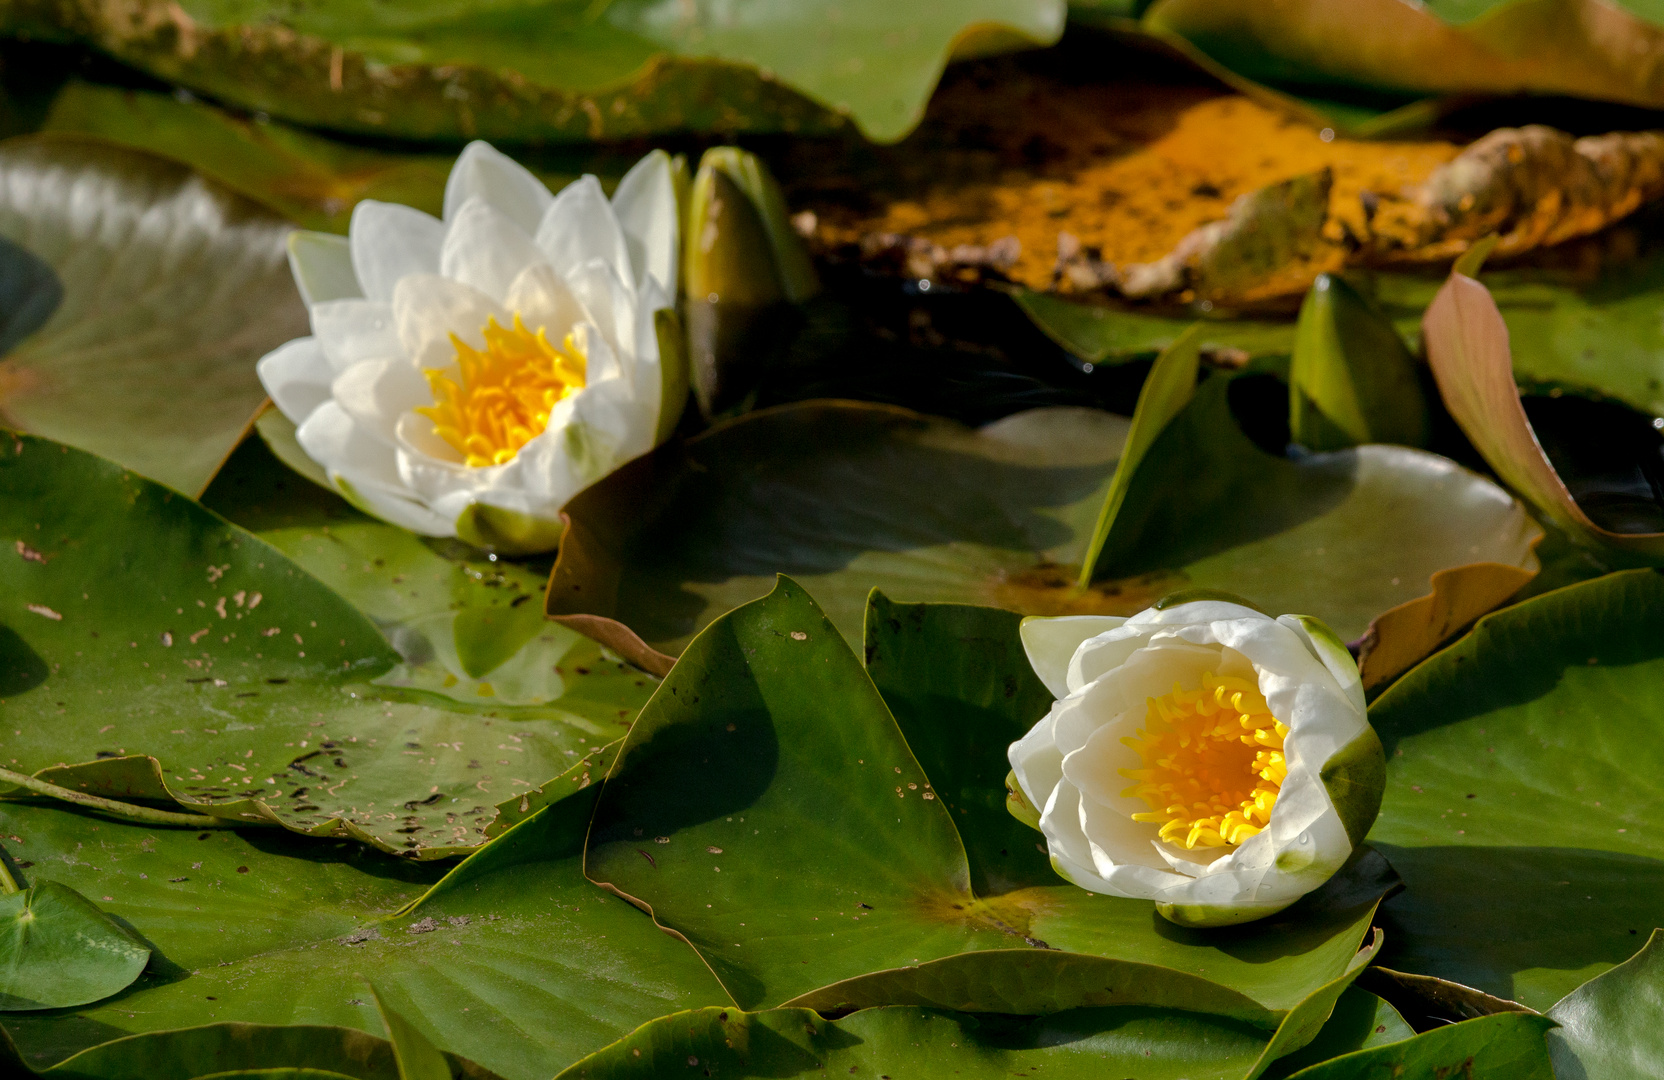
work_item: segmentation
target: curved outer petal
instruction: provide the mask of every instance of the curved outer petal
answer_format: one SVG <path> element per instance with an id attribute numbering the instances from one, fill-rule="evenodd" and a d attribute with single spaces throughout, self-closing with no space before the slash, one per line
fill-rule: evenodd
<path id="1" fill-rule="evenodd" d="M 1333 633 L 1317 621 L 1293 615 L 1276 620 L 1240 605 L 1208 599 L 1140 613 L 1115 625 L 1072 618 L 1024 620 L 1021 633 L 1036 670 L 1050 687 L 1069 691 L 1008 753 L 1018 782 L 1032 805 L 1042 806 L 1041 827 L 1060 872 L 1088 889 L 1155 900 L 1170 918 L 1189 923 L 1223 924 L 1268 915 L 1317 887 L 1345 862 L 1353 846 L 1320 774 L 1329 759 L 1368 730 L 1357 667 Z M 1288 771 L 1267 828 L 1230 851 L 1188 852 L 1158 843 L 1156 825 L 1131 820 L 1144 809 L 1141 801 L 1120 795 L 1127 785 L 1120 772 L 1138 759 L 1120 740 L 1137 733 L 1143 722 L 1146 698 L 1166 693 L 1174 682 L 1193 686 L 1203 670 L 1254 678 L 1274 715 L 1290 728 L 1284 745 Z M 1065 665 L 1060 656 L 1069 641 L 1077 642 Z"/>
<path id="2" fill-rule="evenodd" d="M 443 219 L 448 223 L 454 219 L 462 206 L 472 198 L 481 198 L 515 223 L 529 235 L 535 232 L 553 198 L 546 185 L 528 170 L 484 141 L 475 140 L 465 147 L 448 177 L 443 199 Z"/>
<path id="3" fill-rule="evenodd" d="M 333 234 L 303 230 L 296 230 L 289 234 L 287 248 L 291 272 L 303 300 L 308 306 L 330 300 L 362 298 L 363 293 L 353 268 L 349 238 Z"/>
<path id="4" fill-rule="evenodd" d="M 257 364 L 256 371 L 266 392 L 283 415 L 298 425 L 330 398 L 330 384 L 334 374 L 316 340 L 309 337 L 292 340 L 265 355 Z"/>
<path id="5" fill-rule="evenodd" d="M 394 287 L 403 276 L 418 273 L 433 273 L 438 270 L 440 252 L 446 229 L 438 219 L 408 206 L 364 199 L 355 206 L 349 224 L 349 242 L 353 269 L 365 297 L 370 300 L 385 302 L 392 298 Z"/>
<path id="6" fill-rule="evenodd" d="M 392 450 L 360 429 L 346 412 L 333 402 L 325 402 L 297 430 L 297 440 L 308 455 L 325 467 L 332 483 L 355 505 L 378 517 L 424 535 L 447 536 L 455 534 L 451 523 L 409 496 L 409 492 L 399 478 Z"/>
<path id="7" fill-rule="evenodd" d="M 422 368 L 447 368 L 456 362 L 456 349 L 451 340 L 452 334 L 475 349 L 484 349 L 483 330 L 489 319 L 496 318 L 500 324 L 510 319 L 504 308 L 476 289 L 436 275 L 410 275 L 401 280 L 393 293 L 391 307 L 395 327 L 405 354 Z"/>
<path id="8" fill-rule="evenodd" d="M 331 397 L 365 432 L 390 447 L 396 445 L 395 433 L 401 417 L 412 413 L 415 408 L 430 404 L 433 399 L 427 381 L 419 369 L 405 357 L 385 360 L 368 360 L 355 365 L 336 377 L 331 387 Z"/>
<path id="9" fill-rule="evenodd" d="M 656 281 L 664 296 L 674 296 L 677 290 L 680 240 L 679 212 L 670 156 L 662 150 L 653 150 L 628 171 L 615 190 L 612 204 L 626 240 L 634 282 L 639 290 L 650 279 Z"/>
<path id="10" fill-rule="evenodd" d="M 1126 617 L 1084 615 L 1053 617 L 1027 617 L 1020 623 L 1020 636 L 1028 659 L 1036 674 L 1054 697 L 1065 697 L 1073 688 L 1066 683 L 1070 662 L 1083 642 L 1111 630 L 1119 629 L 1126 621 Z"/>

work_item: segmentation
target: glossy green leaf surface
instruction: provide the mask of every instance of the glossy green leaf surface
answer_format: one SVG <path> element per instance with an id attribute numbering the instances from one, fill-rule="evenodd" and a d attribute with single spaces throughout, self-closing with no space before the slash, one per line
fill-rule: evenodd
<path id="1" fill-rule="evenodd" d="M 1055 884 L 1056 879 L 1038 833 L 1014 819 L 1005 807 L 1006 750 L 1049 711 L 1054 699 L 1032 670 L 1017 632 L 1022 616 L 997 608 L 951 604 L 897 604 L 876 590 L 868 602 L 863 646 L 866 670 L 959 832 L 967 854 L 973 891 L 984 897 L 1028 886 Z"/>
<path id="2" fill-rule="evenodd" d="M 1302 1049 L 1272 1062 L 1262 1075 L 1270 1080 L 1280 1080 L 1302 1069 L 1354 1051 L 1369 1049 L 1411 1038 L 1415 1033 L 1393 1006 L 1377 996 L 1350 985 L 1341 993 L 1326 1021 L 1313 1040 Z"/>
<path id="3" fill-rule="evenodd" d="M 568 504 L 573 524 L 550 581 L 549 610 L 552 615 L 597 615 L 622 621 L 655 649 L 673 654 L 717 614 L 766 592 L 776 571 L 791 573 L 816 595 L 847 640 L 859 641 L 865 598 L 875 586 L 896 600 L 986 604 L 1030 614 L 1133 613 L 1181 587 L 1223 588 L 1273 610 L 1319 616 L 1347 640 L 1361 636 L 1379 613 L 1427 594 L 1432 573 L 1486 560 L 1516 569 L 1501 592 L 1467 619 L 1506 599 L 1536 567 L 1530 544 L 1539 532 L 1521 506 L 1497 486 L 1440 457 L 1406 448 L 1374 447 L 1293 461 L 1267 456 L 1241 433 L 1228 413 L 1226 377 L 1216 376 L 1158 439 L 1133 479 L 1099 564 L 1100 580 L 1085 592 L 1072 586 L 1111 480 L 1126 422 L 1092 410 L 1033 410 L 975 431 L 891 408 L 845 403 L 806 403 L 752 414 L 633 462 Z"/>
<path id="4" fill-rule="evenodd" d="M 1544 1041 L 1544 1031 L 1552 1026 L 1552 1020 L 1528 1014 L 1509 1013 L 1466 1021 L 1429 1031 L 1402 1041 L 1355 1052 L 1310 1067 L 1292 1075 L 1299 1080 L 1353 1080 L 1378 1077 L 1471 1077 L 1475 1080 L 1556 1080 Z"/>
<path id="5" fill-rule="evenodd" d="M 0 440 L 0 528 L 17 540 L 0 561 L 0 589 L 16 600 L 0 643 L 9 671 L 0 706 L 0 761 L 23 772 L 47 769 L 52 782 L 118 798 L 175 800 L 223 817 L 270 822 L 315 835 L 346 835 L 417 857 L 440 857 L 476 847 L 496 817 L 495 804 L 524 798 L 616 738 L 652 681 L 600 663 L 594 646 L 554 627 L 555 644 L 531 663 L 538 669 L 565 645 L 597 663 L 599 691 L 588 705 L 512 713 L 483 695 L 498 677 L 508 698 L 548 701 L 564 686 L 560 672 L 513 668 L 522 647 L 543 639 L 534 601 L 514 606 L 506 575 L 493 587 L 386 526 L 369 526 L 364 549 L 350 527 L 339 544 L 322 530 L 289 537 L 358 598 L 415 660 L 404 663 L 369 619 L 267 543 L 164 488 L 79 451 L 22 436 Z M 471 680 L 446 687 L 447 663 Z M 459 611 L 450 608 L 457 590 L 467 599 Z"/>
<path id="6" fill-rule="evenodd" d="M 1210 3 L 1199 0 L 1159 0 L 1144 13 L 1144 24 L 1155 32 L 1180 36 L 1213 60 L 1243 76 L 1276 84 L 1310 87 L 1320 85 L 1414 94 L 1471 92 L 1560 94 L 1655 107 L 1664 103 L 1664 89 L 1646 60 L 1664 48 L 1657 11 L 1645 4 L 1598 5 L 1585 0 L 1466 0 L 1410 6 L 1391 0 L 1357 0 L 1339 5 L 1313 0 L 1270 7 L 1243 2 Z"/>
<path id="7" fill-rule="evenodd" d="M 400 1073 L 394 1046 L 388 1041 L 351 1028 L 311 1025 L 275 1026 L 234 1022 L 225 1022 L 122 1038 L 87 1050 L 43 1072 L 45 1076 L 63 1080 L 194 1080 L 207 1077 L 248 1076 L 274 1080 L 310 1080 L 345 1076 L 357 1080 L 414 1080 Z M 441 1056 L 445 1076 L 465 1080 L 495 1080 L 495 1074 L 461 1058 Z"/>
<path id="8" fill-rule="evenodd" d="M 386 1003 L 431 1042 L 514 1080 L 544 1078 L 660 1014 L 728 999 L 695 954 L 632 907 L 587 883 L 581 876 L 581 846 L 596 788 L 573 785 L 577 796 L 558 802 L 458 866 L 432 890 L 440 869 L 387 857 L 360 845 L 295 837 L 273 831 L 199 832 L 101 822 L 51 807 L 0 804 L 0 829 L 23 840 L 14 850 L 54 878 L 78 889 L 142 933 L 159 954 L 148 972 L 120 997 L 72 1012 L 11 1014 L 5 1022 L 29 1062 L 38 1069 L 107 1039 L 211 1022 L 331 1025 L 379 1034 L 386 1030 L 364 978 L 373 978 Z"/>
<path id="9" fill-rule="evenodd" d="M 1388 789 L 1372 839 L 1403 877 L 1407 888 L 1383 905 L 1388 967 L 1452 980 L 1544 1010 L 1591 977 L 1630 957 L 1664 916 L 1664 855 L 1649 824 L 1661 811 L 1659 791 L 1664 762 L 1652 733 L 1659 722 L 1656 686 L 1664 682 L 1664 578 L 1652 571 L 1627 571 L 1549 593 L 1487 617 L 1467 636 L 1409 673 L 1371 705 L 1371 720 L 1387 748 Z"/>
<path id="10" fill-rule="evenodd" d="M 1013 293 L 1013 298 L 1043 332 L 1076 357 L 1093 364 L 1115 364 L 1152 356 L 1169 347 L 1189 326 L 1199 326 L 1197 346 L 1204 351 L 1235 349 L 1253 356 L 1289 355 L 1294 347 L 1294 325 L 1287 320 L 1196 320 L 1088 304 L 1044 293 L 1023 290 Z"/>
<path id="11" fill-rule="evenodd" d="M 194 0 L 177 15 L 188 28 L 188 44 L 139 31 L 146 18 L 167 19 L 165 4 L 147 2 L 127 17 L 90 5 L 14 4 L 2 24 L 13 31 L 88 42 L 140 68 L 242 106 L 318 127 L 419 138 L 618 139 L 671 131 L 827 131 L 847 114 L 867 136 L 890 142 L 912 129 L 949 56 L 1050 43 L 1062 32 L 1063 0 L 979 0 L 947 6 L 899 6 L 870 0 L 844 5 L 767 0 L 734 8 L 707 1 L 685 6 L 676 0 L 621 0 L 598 7 L 581 0 L 544 0 L 507 6 L 467 0 L 435 0 L 391 9 L 372 3 L 338 3 L 316 8 L 221 0 Z"/>
<path id="12" fill-rule="evenodd" d="M 1202 1016 L 1134 1007 L 1077 1010 L 1039 1018 L 972 1017 L 913 1008 L 871 1008 L 839 1020 L 826 1020 L 808 1009 L 780 1009 L 748 1013 L 735 1009 L 708 1009 L 661 1018 L 562 1073 L 559 1080 L 624 1080 L 709 1071 L 713 1076 L 783 1078 L 836 1075 L 946 1075 L 991 1079 L 1018 1075 L 1093 1078 L 1135 1072 L 1143 1080 L 1236 1080 L 1253 1061 L 1264 1037 L 1252 1028 Z"/>
<path id="13" fill-rule="evenodd" d="M 1164 924 L 1149 903 L 1095 895 L 1059 882 L 983 898 L 972 894 L 966 856 L 955 823 L 870 680 L 830 622 L 802 588 L 784 577 L 773 593 L 719 619 L 694 642 L 638 719 L 603 791 L 586 856 L 586 874 L 650 906 L 658 922 L 688 937 L 741 1006 L 789 1002 L 824 1009 L 893 1002 L 984 1012 L 1048 1012 L 1080 1005 L 1152 1004 L 1230 1016 L 1268 1027 L 1315 988 L 1345 972 L 1387 881 L 1377 868 L 1358 867 L 1273 920 L 1223 932 L 1185 931 Z"/>
<path id="14" fill-rule="evenodd" d="M 1095 575 L 1103 551 L 1125 503 L 1134 478 L 1160 436 L 1192 400 L 1195 394 L 1200 360 L 1197 342 L 1199 331 L 1193 328 L 1182 333 L 1159 355 L 1141 389 L 1127 438 L 1084 556 L 1079 581 L 1081 587 L 1087 587 Z"/>
<path id="15" fill-rule="evenodd" d="M 306 332 L 306 314 L 290 278 L 284 246 L 288 225 L 266 211 L 170 162 L 96 142 L 39 135 L 0 146 L 0 237 L 52 269 L 61 294 L 44 322 L 0 356 L 0 422 L 89 450 L 189 494 L 200 493 L 247 429 L 265 398 L 253 365 L 267 351 Z M 11 246 L 0 250 L 0 280 L 16 277 L 19 253 Z"/>
<path id="16" fill-rule="evenodd" d="M 418 1028 L 398 1012 L 388 1007 L 372 982 L 372 989 L 393 1050 L 399 1080 L 451 1080 L 451 1068 L 444 1056 Z"/>
<path id="17" fill-rule="evenodd" d="M 1290 424 L 1292 440 L 1315 451 L 1337 450 L 1373 442 L 1425 447 L 1431 424 L 1415 361 L 1387 319 L 1338 275 L 1320 274 L 1301 305 L 1290 371 Z"/>
<path id="18" fill-rule="evenodd" d="M 1495 562 L 1522 571 L 1491 604 L 1502 601 L 1538 567 L 1532 544 L 1542 533 L 1517 501 L 1495 484 L 1437 455 L 1404 447 L 1373 445 L 1292 459 L 1274 457 L 1257 448 L 1235 425 L 1228 402 L 1231 378 L 1216 373 L 1197 389 L 1195 398 L 1152 442 L 1145 468 L 1136 471 L 1105 541 L 1097 573 L 1114 578 L 1177 570 L 1189 587 L 1221 589 L 1245 597 L 1267 611 L 1309 613 L 1327 622 L 1345 641 L 1361 636 L 1375 615 L 1425 594 L 1433 573 L 1474 563 Z"/>
<path id="19" fill-rule="evenodd" d="M 137 979 L 152 955 L 150 948 L 76 891 L 56 881 L 39 881 L 31 887 L 0 895 L 0 1012 L 64 1008 L 86 1004 L 113 995 Z"/>
<path id="20" fill-rule="evenodd" d="M 1545 1014 L 1561 1025 L 1546 1036 L 1557 1075 L 1562 1080 L 1591 1080 L 1598 1077 L 1613 1080 L 1635 1080 L 1658 1075 L 1664 1068 L 1664 1036 L 1656 1022 L 1664 1007 L 1664 932 L 1656 928 L 1638 954 L 1576 989 Z"/>

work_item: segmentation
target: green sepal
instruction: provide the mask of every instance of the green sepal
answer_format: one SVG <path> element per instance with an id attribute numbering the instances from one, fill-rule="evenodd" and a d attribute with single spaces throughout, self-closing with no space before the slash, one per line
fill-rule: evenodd
<path id="1" fill-rule="evenodd" d="M 558 547 L 564 531 L 564 522 L 537 518 L 512 510 L 480 503 L 472 503 L 464 509 L 455 522 L 456 535 L 461 540 L 492 553 L 510 555 L 527 555 L 547 552 Z"/>
<path id="2" fill-rule="evenodd" d="M 1193 928 L 1207 928 L 1237 925 L 1258 920 L 1276 914 L 1293 904 L 1299 897 L 1282 901 L 1261 903 L 1238 903 L 1227 905 L 1156 903 L 1156 910 L 1164 918 L 1176 925 Z"/>
<path id="3" fill-rule="evenodd" d="M 654 313 L 655 328 L 659 349 L 661 376 L 661 395 L 655 441 L 655 447 L 667 440 L 677 427 L 684 411 L 689 393 L 689 372 L 686 339 L 683 321 L 675 308 L 663 308 Z"/>
<path id="4" fill-rule="evenodd" d="M 1339 276 L 1322 274 L 1313 283 L 1300 309 L 1290 373 L 1290 431 L 1292 440 L 1317 451 L 1339 450 L 1368 443 L 1394 443 L 1422 448 L 1429 438 L 1431 419 L 1414 358 L 1384 315 Z"/>
<path id="5" fill-rule="evenodd" d="M 1265 615 L 1270 615 L 1264 608 L 1241 596 L 1228 591 L 1202 588 L 1175 591 L 1164 596 L 1153 605 L 1154 610 L 1167 610 L 1190 602 L 1212 601 L 1227 602 L 1251 609 Z"/>
<path id="6" fill-rule="evenodd" d="M 1038 831 L 1040 827 L 1040 813 L 1028 799 L 1017 780 L 1014 770 L 1008 772 L 1005 782 L 1006 794 L 1005 804 L 1009 813 L 1018 821 Z"/>
<path id="7" fill-rule="evenodd" d="M 1357 850 L 1373 826 L 1380 810 L 1385 790 L 1385 757 L 1383 745 L 1373 727 L 1366 727 L 1364 731 L 1332 756 L 1322 769 L 1320 776 L 1345 828 L 1353 848 Z"/>

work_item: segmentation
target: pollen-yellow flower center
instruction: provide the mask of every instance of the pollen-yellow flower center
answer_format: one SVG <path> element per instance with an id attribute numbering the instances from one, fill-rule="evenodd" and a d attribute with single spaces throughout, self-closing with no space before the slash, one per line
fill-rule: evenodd
<path id="1" fill-rule="evenodd" d="M 1141 768 L 1121 770 L 1122 775 L 1137 782 L 1123 791 L 1124 796 L 1141 798 L 1152 811 L 1133 815 L 1134 820 L 1160 823 L 1159 839 L 1188 849 L 1234 847 L 1255 835 L 1267 825 L 1287 770 L 1283 750 L 1288 728 L 1272 716 L 1266 702 L 1252 682 L 1236 677 L 1221 678 L 1205 673 L 1200 690 L 1182 690 L 1176 683 L 1172 693 L 1148 700 L 1146 722 L 1138 736 L 1122 740 L 1140 754 Z"/>
<path id="2" fill-rule="evenodd" d="M 545 430 L 555 404 L 585 386 L 586 362 L 568 334 L 561 349 L 550 344 L 542 327 L 534 333 L 526 329 L 517 313 L 511 328 L 503 328 L 491 317 L 483 331 L 485 350 L 475 350 L 452 333 L 451 340 L 457 352 L 458 377 L 431 368 L 425 371 L 435 404 L 415 410 L 433 420 L 437 435 L 463 454 L 469 466 L 499 465 L 511 460 L 526 443 Z"/>

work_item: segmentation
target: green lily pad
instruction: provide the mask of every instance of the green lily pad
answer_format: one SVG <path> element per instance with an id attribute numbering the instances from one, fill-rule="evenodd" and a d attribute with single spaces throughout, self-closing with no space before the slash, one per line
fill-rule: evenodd
<path id="1" fill-rule="evenodd" d="M 1536 571 L 1532 543 L 1540 533 L 1522 507 L 1496 485 L 1436 455 L 1401 447 L 1369 447 L 1292 461 L 1265 455 L 1238 430 L 1226 406 L 1227 377 L 1215 375 L 1154 445 L 1132 481 L 1099 568 L 1114 575 L 1082 591 L 1074 585 L 1126 431 L 1124 419 L 1085 409 L 1034 409 L 977 430 L 887 407 L 817 401 L 754 413 L 635 461 L 580 495 L 566 508 L 572 524 L 551 578 L 547 610 L 556 617 L 599 616 L 620 621 L 654 649 L 673 655 L 718 614 L 768 591 L 775 572 L 790 573 L 821 599 L 846 640 L 859 641 L 866 594 L 875 586 L 898 600 L 987 604 L 1030 614 L 1132 614 L 1179 588 L 1223 588 L 1271 610 L 1314 614 L 1347 639 L 1363 636 L 1378 615 L 1429 595 L 1431 575 L 1478 566 L 1483 585 L 1463 594 L 1466 608 L 1409 651 L 1413 662 L 1452 631 L 1510 596 Z M 1185 499 L 1160 499 L 1182 467 Z"/>
<path id="2" fill-rule="evenodd" d="M 0 1013 L 78 1006 L 109 997 L 132 983 L 143 971 L 151 955 L 151 948 L 73 889 L 54 881 L 41 881 L 31 887 L 0 895 Z"/>
<path id="3" fill-rule="evenodd" d="M 1060 1078 L 1118 1076 L 1136 1068 L 1139 1080 L 1238 1080 L 1263 1046 L 1263 1035 L 1250 1027 L 1192 1014 L 1135 1007 L 1086 1009 L 1038 1018 L 976 1017 L 900 1007 L 864 1010 L 840 1020 L 827 1020 L 807 1009 L 782 1009 L 754 1012 L 712 1008 L 661 1018 L 561 1073 L 557 1080 L 624 1080 L 709 1071 L 713 1076 L 782 1078 L 839 1075 L 955 1075 L 975 1080 L 1034 1074 Z"/>
<path id="4" fill-rule="evenodd" d="M 546 1077 L 660 1014 L 729 1000 L 696 955 L 629 905 L 583 880 L 580 849 L 598 788 L 571 784 L 573 791 L 444 876 L 432 865 L 393 859 L 354 843 L 322 842 L 270 831 L 199 832 L 98 821 L 53 807 L 0 803 L 0 829 L 23 840 L 14 850 L 137 928 L 158 950 L 150 970 L 121 996 L 80 1010 L 9 1015 L 6 1023 L 28 1062 L 38 1069 L 113 1038 L 211 1022 L 324 1025 L 382 1033 L 384 1024 L 364 977 L 372 977 L 383 1001 L 433 1043 L 514 1080 Z M 312 1058 L 291 1062 L 341 1068 Z M 283 1058 L 236 1063 L 280 1065 Z"/>
<path id="5" fill-rule="evenodd" d="M 1287 356 L 1293 351 L 1295 332 L 1293 320 L 1221 320 L 1184 318 L 1086 303 L 1028 290 L 1018 290 L 1012 294 L 1016 302 L 1044 333 L 1076 357 L 1090 364 L 1114 364 L 1152 357 L 1167 348 L 1191 326 L 1199 326 L 1197 345 L 1203 351 L 1238 350 L 1250 356 Z"/>
<path id="6" fill-rule="evenodd" d="M 778 2 L 733 9 L 704 1 L 688 7 L 674 0 L 618 0 L 598 7 L 583 0 L 549 0 L 507 8 L 465 0 L 439 0 L 391 9 L 370 2 L 298 8 L 281 4 L 202 0 L 180 15 L 178 36 L 140 31 L 148 19 L 172 19 L 164 3 L 147 3 L 129 16 L 40 4 L 13 5 L 0 28 L 50 39 L 83 41 L 139 68 L 229 102 L 316 127 L 416 138 L 611 140 L 675 131 L 835 131 L 846 114 L 870 138 L 895 141 L 913 127 L 949 57 L 1052 43 L 1063 30 L 1063 0 L 979 0 L 950 7 Z"/>
<path id="7" fill-rule="evenodd" d="M 61 297 L 44 322 L 20 340 L 4 337 L 11 350 L 0 361 L 0 422 L 92 451 L 189 494 L 200 493 L 245 432 L 266 398 L 253 364 L 266 351 L 306 331 L 306 313 L 290 279 L 284 242 L 289 227 L 281 220 L 179 166 L 147 155 L 70 137 L 41 136 L 9 141 L 0 150 L 0 196 L 1 280 L 13 278 L 30 259 L 51 267 Z"/>
<path id="8" fill-rule="evenodd" d="M 1655 929 L 1637 955 L 1578 988 L 1546 1012 L 1548 1017 L 1562 1025 L 1547 1036 L 1557 1076 L 1571 1080 L 1598 1076 L 1612 1080 L 1642 1080 L 1664 1071 L 1664 1040 L 1655 1021 L 1664 1007 L 1664 930 Z"/>
<path id="9" fill-rule="evenodd" d="M 1476 1019 L 1434 1029 L 1399 1042 L 1357 1051 L 1299 1071 L 1290 1080 L 1352 1080 L 1363 1077 L 1470 1077 L 1474 1080 L 1556 1080 L 1544 1040 L 1544 1032 L 1554 1024 L 1546 1018 L 1528 1014 L 1510 1013 Z"/>
<path id="10" fill-rule="evenodd" d="M 1649 62 L 1662 49 L 1656 12 L 1642 4 L 1613 5 L 1600 20 L 1586 19 L 1575 0 L 1534 3 L 1517 0 L 1477 0 L 1409 6 L 1392 0 L 1357 0 L 1341 5 L 1312 0 L 1269 7 L 1241 1 L 1158 0 L 1143 15 L 1143 25 L 1153 33 L 1180 37 L 1207 57 L 1241 76 L 1279 86 L 1306 88 L 1329 87 L 1410 95 L 1479 93 L 1508 94 L 1558 94 L 1653 107 L 1664 105 L 1664 92 L 1650 74 Z"/>
<path id="11" fill-rule="evenodd" d="M 1303 1049 L 1272 1062 L 1262 1075 L 1269 1080 L 1281 1080 L 1302 1069 L 1359 1050 L 1370 1049 L 1411 1038 L 1415 1033 L 1392 1006 L 1382 999 L 1355 986 L 1348 986 L 1341 994 L 1327 1020 L 1314 1039 Z"/>
<path id="12" fill-rule="evenodd" d="M 1354 957 L 1385 879 L 1344 875 L 1275 920 L 1222 932 L 1189 931 L 1166 925 L 1147 902 L 1093 895 L 1061 882 L 978 898 L 954 820 L 853 654 L 803 589 L 784 577 L 774 592 L 719 619 L 695 640 L 636 723 L 603 790 L 586 856 L 586 874 L 649 907 L 658 922 L 691 941 L 741 1006 L 787 1003 L 828 1010 L 892 1002 L 983 1012 L 1037 1013 L 1085 1005 L 1148 1004 L 1230 1016 L 1269 1028 L 1314 989 L 1342 974 Z"/>
<path id="13" fill-rule="evenodd" d="M 1488 616 L 1467 636 L 1404 676 L 1371 706 L 1371 721 L 1387 748 L 1388 790 L 1372 837 L 1403 877 L 1407 888 L 1383 905 L 1390 968 L 1445 978 L 1543 1011 L 1591 977 L 1627 959 L 1664 916 L 1664 851 L 1649 823 L 1658 819 L 1664 762 L 1653 733 L 1660 720 L 1656 686 L 1664 683 L 1664 578 L 1654 571 L 1627 571 L 1558 590 Z"/>
<path id="14" fill-rule="evenodd" d="M 117 798 L 171 800 L 223 818 L 276 824 L 313 835 L 344 835 L 419 858 L 445 857 L 477 847 L 497 818 L 496 803 L 518 803 L 615 740 L 652 684 L 558 627 L 546 631 L 562 641 L 545 644 L 534 601 L 513 606 L 506 576 L 492 589 L 389 526 L 344 530 L 339 544 L 321 530 L 289 538 L 342 578 L 414 658 L 403 663 L 371 621 L 275 548 L 175 493 L 86 454 L 30 436 L 0 439 L 0 535 L 16 539 L 0 560 L 0 589 L 13 600 L 0 650 L 13 672 L 0 712 L 17 733 L 3 742 L 9 768 L 44 771 L 51 782 Z M 539 665 L 569 648 L 579 664 L 594 657 L 596 693 L 548 706 L 566 676 L 514 667 L 521 652 L 536 644 Z M 483 696 L 492 679 L 540 704 L 517 711 Z M 471 680 L 446 689 L 441 673 L 448 661 Z"/>
<path id="15" fill-rule="evenodd" d="M 1290 423 L 1292 440 L 1314 450 L 1334 450 L 1374 442 L 1385 442 L 1424 447 L 1429 437 L 1430 417 L 1414 359 L 1384 315 L 1337 275 L 1319 274 L 1302 304 L 1290 372 Z"/>
<path id="16" fill-rule="evenodd" d="M 77 1054 L 41 1074 L 54 1080 L 192 1080 L 230 1076 L 259 1077 L 265 1080 L 299 1080 L 343 1076 L 356 1080 L 413 1080 L 398 1066 L 396 1044 L 355 1029 L 310 1024 L 282 1026 L 226 1022 L 115 1039 Z M 454 1055 L 441 1055 L 445 1076 L 466 1080 L 498 1080 L 498 1075 Z"/>

